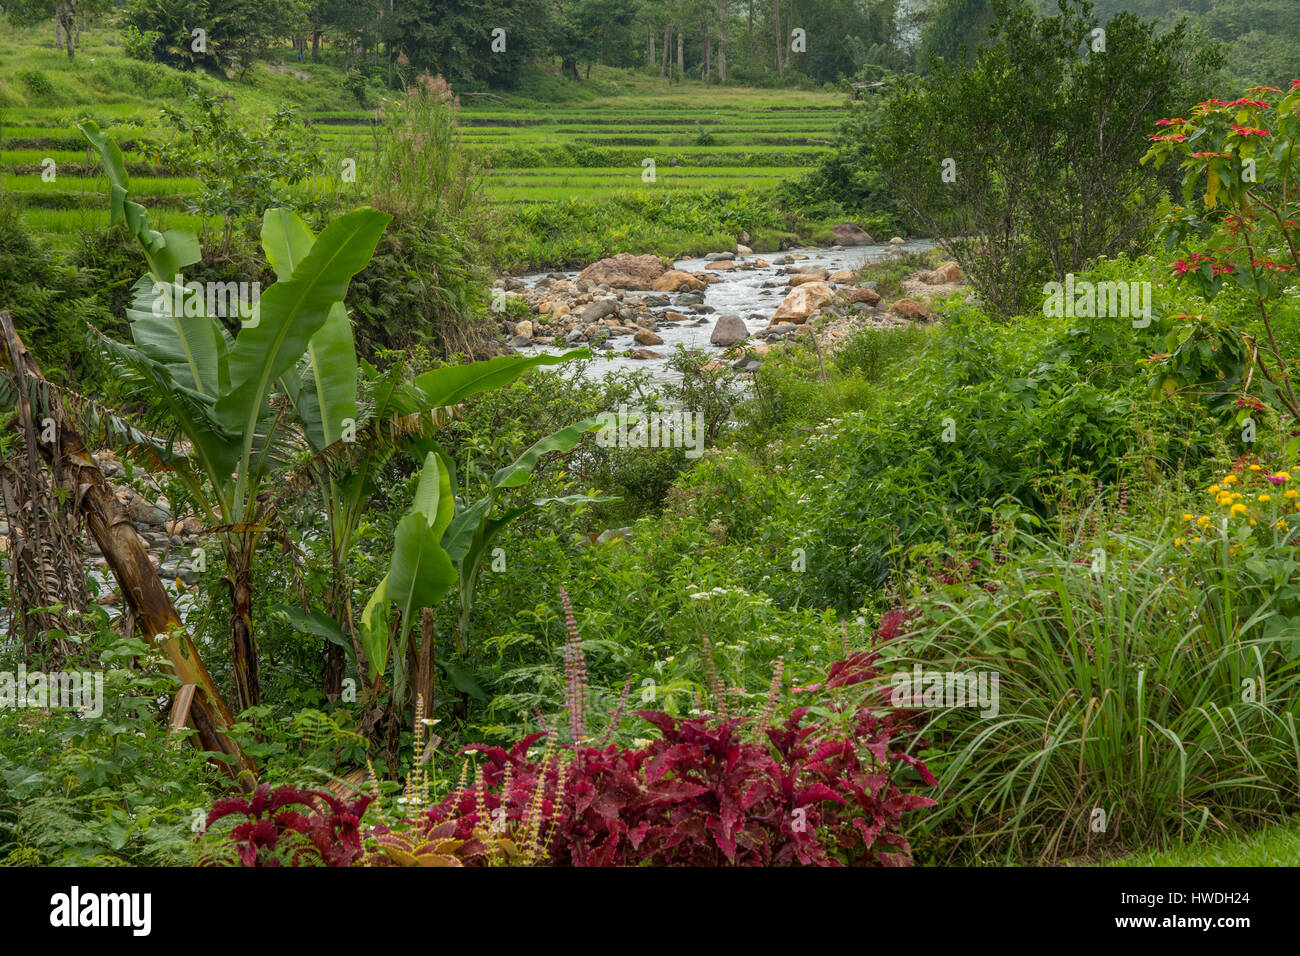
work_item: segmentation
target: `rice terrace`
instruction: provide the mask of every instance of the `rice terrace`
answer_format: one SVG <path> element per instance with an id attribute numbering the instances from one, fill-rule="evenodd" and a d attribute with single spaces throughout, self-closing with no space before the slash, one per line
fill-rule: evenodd
<path id="1" fill-rule="evenodd" d="M 184 907 L 180 882 L 101 884 L 99 868 L 188 868 L 215 882 L 244 867 L 918 867 L 936 890 L 956 867 L 994 871 L 962 901 L 1081 899 L 1085 934 L 1146 927 L 1240 932 L 1267 922 L 1249 870 L 1209 885 L 1203 868 L 1300 865 L 1300 352 L 1300 18 L 1285 0 L 0 0 L 0 873 L 42 871 L 15 907 L 44 927 L 165 936 Z"/>

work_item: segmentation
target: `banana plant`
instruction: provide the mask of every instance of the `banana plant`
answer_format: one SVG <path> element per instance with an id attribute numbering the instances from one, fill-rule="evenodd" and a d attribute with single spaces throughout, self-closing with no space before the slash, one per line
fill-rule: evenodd
<path id="1" fill-rule="evenodd" d="M 279 608 L 298 628 L 326 637 L 322 690 L 332 700 L 340 693 L 350 638 L 344 627 L 350 620 L 351 587 L 344 572 L 364 509 L 375 489 L 374 477 L 394 453 L 404 450 L 418 454 L 448 419 L 454 406 L 477 393 L 506 386 L 530 369 L 590 356 L 587 349 L 576 349 L 561 355 L 501 356 L 490 360 L 434 369 L 411 380 L 401 362 L 382 373 L 365 361 L 358 365 L 364 400 L 349 406 L 340 401 L 347 389 L 345 382 L 357 382 L 358 366 L 354 351 L 339 344 L 308 354 L 300 367 L 300 385 L 288 388 L 309 443 L 316 452 L 306 467 L 324 502 L 330 535 L 331 579 L 323 612 Z M 331 406 L 328 396 L 335 393 L 340 397 L 334 415 L 355 414 L 357 431 L 351 442 L 342 442 L 320 413 Z M 317 373 L 319 356 L 328 356 L 329 365 Z M 339 385 L 322 382 L 323 373 Z M 324 619 L 337 622 L 335 627 L 326 626 Z"/>
<path id="2" fill-rule="evenodd" d="M 577 495 L 532 499 L 500 510 L 498 506 L 503 492 L 526 485 L 543 456 L 551 452 L 568 453 L 588 434 L 604 427 L 602 417 L 591 417 L 557 430 L 536 442 L 513 462 L 494 473 L 485 495 L 468 505 L 457 498 L 456 512 L 443 538 L 443 545 L 457 569 L 459 577 L 459 614 L 457 628 L 457 652 L 463 654 L 468 645 L 475 590 L 485 557 L 491 554 L 493 544 L 498 535 L 512 522 L 536 509 L 555 504 L 571 506 L 583 504 L 619 500 L 618 497 Z"/>
<path id="3" fill-rule="evenodd" d="M 455 583 L 457 572 L 441 543 L 442 536 L 452 519 L 454 506 L 449 469 L 445 467 L 437 452 L 431 450 L 426 457 L 411 507 L 398 523 L 394 535 L 394 545 L 389 570 L 374 591 L 362 614 L 362 631 L 372 679 L 385 670 L 392 647 L 395 664 L 393 683 L 393 706 L 399 709 L 405 700 L 410 673 L 431 673 L 431 646 L 417 648 L 412 632 L 424 609 L 436 606 Z M 402 666 L 404 645 L 410 649 L 407 658 L 411 666 Z"/>
<path id="4" fill-rule="evenodd" d="M 287 455 L 301 434 L 282 410 L 272 407 L 272 394 L 285 394 L 300 415 L 310 408 L 320 432 L 306 432 L 327 443 L 355 404 L 355 375 L 348 399 L 348 367 L 334 368 L 331 358 L 352 345 L 343 301 L 352 277 L 367 265 L 391 216 L 366 207 L 339 217 L 315 238 L 301 221 L 279 209 L 266 212 L 261 240 L 278 278 L 260 297 L 258 317 L 245 320 L 234 337 L 216 317 L 207 314 L 202 296 L 187 289 L 160 295 L 159 290 L 172 290 L 182 269 L 200 260 L 199 242 L 191 233 L 151 230 L 145 208 L 127 199 L 129 186 L 120 150 L 93 122 L 78 127 L 99 154 L 111 187 L 111 223 L 124 222 L 144 252 L 149 271 L 137 283 L 128 315 L 132 345 L 104 339 L 106 349 L 147 393 L 156 417 L 189 445 L 170 465 L 211 527 L 223 533 L 231 607 L 229 627 L 236 703 L 241 710 L 261 702 L 257 651 L 251 617 L 253 569 L 257 546 L 271 516 L 263 493 L 288 471 Z M 306 358 L 307 377 L 298 367 Z"/>
<path id="5" fill-rule="evenodd" d="M 590 418 L 561 429 L 536 442 L 516 460 L 493 474 L 487 494 L 468 506 L 454 494 L 454 466 L 439 448 L 427 452 L 412 506 L 398 523 L 388 572 L 372 594 L 361 615 L 361 640 L 369 662 L 372 681 L 392 667 L 393 708 L 403 707 L 413 674 L 417 674 L 427 701 L 431 695 L 429 679 L 434 663 L 430 658 L 434 650 L 427 636 L 417 645 L 413 632 L 426 608 L 435 608 L 452 589 L 458 586 L 459 616 L 456 659 L 438 661 L 460 692 L 481 693 L 461 664 L 472 610 L 474 589 L 484 560 L 498 534 L 514 520 L 535 509 L 553 504 L 573 505 L 618 499 L 580 495 L 533 499 L 498 512 L 495 507 L 504 491 L 525 486 L 544 454 L 571 451 L 586 434 L 602 428 L 601 418 Z M 460 366 L 457 377 L 473 366 Z M 445 394 L 457 394 L 459 386 Z"/>

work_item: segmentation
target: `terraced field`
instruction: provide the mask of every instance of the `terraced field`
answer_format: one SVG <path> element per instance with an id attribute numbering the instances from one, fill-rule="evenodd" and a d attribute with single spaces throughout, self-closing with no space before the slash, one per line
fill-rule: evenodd
<path id="1" fill-rule="evenodd" d="M 826 150 L 843 113 L 842 98 L 826 94 L 727 90 L 720 93 L 717 106 L 682 102 L 672 97 L 624 97 L 554 111 L 466 108 L 461 112 L 462 140 L 486 164 L 488 196 L 497 203 L 535 203 L 562 200 L 596 200 L 626 189 L 686 190 L 704 188 L 773 186 L 809 167 Z M 88 115 L 120 136 L 136 194 L 158 213 L 163 228 L 198 224 L 189 210 L 197 182 L 171 176 L 146 160 L 145 147 L 158 132 L 150 114 L 127 106 L 85 109 L 31 107 L 7 110 L 0 131 L 0 202 L 15 203 L 32 229 L 66 239 L 72 229 L 106 223 L 107 184 L 82 146 L 72 122 L 79 115 Z M 344 156 L 356 159 L 361 178 L 374 141 L 369 111 L 305 113 L 320 136 L 332 170 Z M 328 192 L 340 187 L 329 179 L 314 183 L 314 190 Z M 46 159 L 56 163 L 53 181 L 41 174 Z"/>

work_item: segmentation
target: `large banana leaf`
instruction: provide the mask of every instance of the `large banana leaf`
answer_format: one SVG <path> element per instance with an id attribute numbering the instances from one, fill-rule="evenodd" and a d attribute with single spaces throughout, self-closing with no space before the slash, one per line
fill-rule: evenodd
<path id="1" fill-rule="evenodd" d="M 151 271 L 136 284 L 132 307 L 128 309 L 134 342 L 146 356 L 165 365 L 179 385 L 215 397 L 224 391 L 225 359 L 228 345 L 219 322 L 207 315 L 175 315 L 172 283 L 183 268 L 201 259 L 201 251 L 197 237 L 180 231 L 156 232 L 150 228 L 144 207 L 126 200 L 129 182 L 119 147 L 90 120 L 77 125 L 87 140 L 100 154 L 102 166 L 112 188 L 112 224 L 125 217 L 129 229 L 142 247 Z"/>
<path id="2" fill-rule="evenodd" d="M 583 348 L 556 355 L 541 354 L 527 357 L 514 355 L 500 356 L 490 360 L 434 369 L 417 377 L 413 384 L 430 406 L 442 406 L 454 404 L 473 394 L 509 384 L 527 370 L 540 365 L 556 365 L 573 359 L 589 357 L 590 350 Z"/>
<path id="3" fill-rule="evenodd" d="M 310 443 L 318 450 L 340 439 L 345 419 L 357 420 L 356 400 L 358 368 L 352 328 L 341 298 L 331 306 L 325 322 L 309 340 L 301 374 L 285 377 L 285 383 Z M 298 265 L 310 252 L 316 241 L 305 223 L 291 210 L 276 208 L 265 212 L 261 239 L 264 251 L 281 282 L 290 279 Z"/>
<path id="4" fill-rule="evenodd" d="M 100 131 L 96 123 L 87 120 L 77 124 L 78 129 L 99 154 L 104 172 L 111 184 L 110 203 L 110 223 L 115 225 L 124 218 L 129 229 L 142 245 L 152 273 L 159 282 L 168 284 L 183 267 L 199 260 L 201 253 L 197 237 L 180 231 L 156 232 L 149 227 L 147 214 L 143 206 L 126 200 L 129 188 L 129 183 L 120 149 L 112 139 Z"/>
<path id="5" fill-rule="evenodd" d="M 152 275 L 145 275 L 136 284 L 132 301 L 127 310 L 132 340 L 141 353 L 165 366 L 177 384 L 215 399 L 229 388 L 227 361 L 230 337 L 218 321 L 202 312 L 193 315 L 175 314 L 175 303 L 171 285 L 159 285 Z M 194 293 L 187 293 L 182 301 L 190 299 Z"/>
<path id="6" fill-rule="evenodd" d="M 337 218 L 319 236 L 308 254 L 297 264 L 288 280 L 278 281 L 260 297 L 260 320 L 255 327 L 244 327 L 229 355 L 230 391 L 220 398 L 215 409 L 221 421 L 231 430 L 244 434 L 246 444 L 251 444 L 253 431 L 272 384 L 294 366 L 306 350 L 309 341 L 325 323 L 334 304 L 342 300 L 352 277 L 366 266 L 390 217 L 374 209 L 361 209 Z"/>
<path id="7" fill-rule="evenodd" d="M 586 434 L 599 430 L 605 425 L 600 417 L 591 417 L 558 430 L 536 442 L 513 462 L 495 473 L 491 484 L 494 489 L 518 487 L 528 481 L 541 457 L 551 452 L 568 452 L 579 443 Z"/>
<path id="8" fill-rule="evenodd" d="M 389 652 L 387 604 L 395 604 L 400 615 L 403 631 L 413 626 L 422 608 L 435 606 L 456 582 L 457 572 L 440 541 L 453 515 L 454 504 L 449 473 L 435 452 L 427 455 L 410 511 L 399 521 L 394 537 L 394 549 L 388 572 L 363 612 L 363 644 L 370 659 L 372 677 L 385 669 Z"/>

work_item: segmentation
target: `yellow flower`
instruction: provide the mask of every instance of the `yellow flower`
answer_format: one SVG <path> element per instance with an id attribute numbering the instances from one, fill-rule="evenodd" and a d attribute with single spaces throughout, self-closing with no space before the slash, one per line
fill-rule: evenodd
<path id="1" fill-rule="evenodd" d="M 1193 543 L 1198 543 L 1202 541 L 1203 540 L 1202 538 L 1198 536 L 1191 539 Z"/>
<path id="2" fill-rule="evenodd" d="M 1224 478 L 1222 482 L 1226 485 L 1237 484 L 1238 478 L 1236 474 L 1230 474 Z"/>
<path id="3" fill-rule="evenodd" d="M 1208 492 L 1211 494 L 1217 494 L 1221 491 L 1221 487 L 1217 484 L 1214 484 L 1209 487 Z"/>
<path id="4" fill-rule="evenodd" d="M 1233 503 L 1234 500 L 1232 495 L 1226 493 L 1221 495 L 1216 499 L 1216 503 L 1221 506 L 1225 507 Z"/>
<path id="5" fill-rule="evenodd" d="M 1247 513 L 1247 507 L 1239 503 L 1231 506 L 1230 513 L 1234 515 Z"/>
<path id="6" fill-rule="evenodd" d="M 1257 496 L 1257 500 L 1261 502 L 1267 502 L 1271 501 L 1271 496 L 1265 494 L 1261 494 Z"/>
<path id="7" fill-rule="evenodd" d="M 1177 547 L 1181 546 L 1185 543 L 1185 539 L 1179 538 L 1174 539 L 1174 545 Z"/>
<path id="8" fill-rule="evenodd" d="M 1261 471 L 1261 467 L 1257 464 L 1251 464 L 1248 469 L 1254 472 L 1258 472 Z"/>
<path id="9" fill-rule="evenodd" d="M 1197 520 L 1197 524 L 1199 528 L 1205 529 L 1210 522 L 1209 516 L 1203 516 Z"/>
<path id="10" fill-rule="evenodd" d="M 1192 521 L 1195 517 L 1189 513 L 1183 513 L 1183 521 Z"/>
<path id="11" fill-rule="evenodd" d="M 1272 477 L 1278 478 L 1285 482 L 1289 480 L 1290 476 L 1288 472 L 1280 472 Z"/>
<path id="12" fill-rule="evenodd" d="M 1300 492 L 1295 489 L 1288 489 L 1284 494 L 1285 497 L 1289 499 L 1293 499 L 1300 496 Z"/>
<path id="13" fill-rule="evenodd" d="M 1283 519 L 1278 519 L 1275 525 L 1275 529 L 1282 531 L 1286 530 L 1287 526 L 1287 522 Z"/>
<path id="14" fill-rule="evenodd" d="M 1253 527 L 1257 524 L 1256 520 L 1250 517 L 1249 521 L 1249 525 Z"/>

